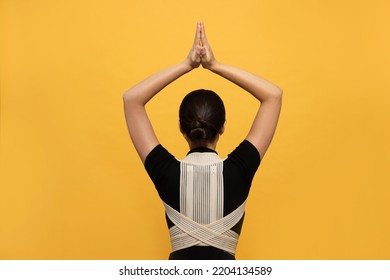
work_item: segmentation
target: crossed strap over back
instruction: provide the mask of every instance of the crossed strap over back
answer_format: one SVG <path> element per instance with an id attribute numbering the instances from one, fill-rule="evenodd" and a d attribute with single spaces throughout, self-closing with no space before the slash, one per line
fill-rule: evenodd
<path id="1" fill-rule="evenodd" d="M 243 215 L 245 205 L 245 201 L 241 206 L 231 213 L 223 218 L 213 223 L 207 225 L 203 225 L 195 222 L 164 203 L 167 215 L 171 221 L 175 224 L 170 230 L 171 243 L 172 247 L 172 251 L 178 250 L 193 246 L 210 246 L 218 248 L 228 252 L 234 256 L 238 241 L 239 235 L 230 229 L 232 227 L 240 220 Z"/>
<path id="2" fill-rule="evenodd" d="M 223 160 L 219 158 L 217 154 L 213 153 L 191 153 L 182 161 L 180 167 L 181 171 L 180 184 L 180 213 L 165 203 L 164 204 L 168 218 L 176 225 L 170 228 L 170 232 L 172 251 L 178 250 L 193 246 L 210 246 L 218 248 L 228 252 L 234 255 L 238 241 L 239 235 L 230 229 L 243 217 L 245 206 L 245 202 L 234 211 L 223 218 Z"/>

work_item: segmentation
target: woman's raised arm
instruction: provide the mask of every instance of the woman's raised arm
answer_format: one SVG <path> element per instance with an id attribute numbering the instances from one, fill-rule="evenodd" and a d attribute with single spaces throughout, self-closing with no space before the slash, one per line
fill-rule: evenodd
<path id="1" fill-rule="evenodd" d="M 195 38 L 193 45 L 187 57 L 183 62 L 163 70 L 147 78 L 128 90 L 123 94 L 124 108 L 127 126 L 130 136 L 137 151 L 143 163 L 146 157 L 152 149 L 158 145 L 159 143 L 146 112 L 145 107 L 146 103 L 165 87 L 178 78 L 196 68 L 200 66 L 200 52 L 201 48 L 200 29 L 201 26 L 199 22 L 197 26 Z"/>
<path id="2" fill-rule="evenodd" d="M 216 60 L 207 39 L 204 28 L 203 23 L 201 23 L 200 30 L 200 34 L 203 45 L 201 49 L 201 63 L 203 67 L 225 78 L 239 86 L 253 95 L 261 104 L 246 139 L 256 147 L 260 154 L 261 158 L 263 158 L 271 142 L 278 122 L 282 101 L 282 89 L 270 82 L 258 76 L 241 69 L 235 67 L 220 63 Z"/>

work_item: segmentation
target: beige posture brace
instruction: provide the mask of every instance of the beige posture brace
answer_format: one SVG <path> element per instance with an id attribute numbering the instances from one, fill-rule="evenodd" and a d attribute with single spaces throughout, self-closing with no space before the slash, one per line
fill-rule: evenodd
<path id="1" fill-rule="evenodd" d="M 181 172 L 180 183 L 180 213 L 165 203 L 164 204 L 168 218 L 176 225 L 170 228 L 170 234 L 172 249 L 174 251 L 193 246 L 210 246 L 218 248 L 228 252 L 234 255 L 238 241 L 239 235 L 230 229 L 241 219 L 244 213 L 245 206 L 245 202 L 234 211 L 223 218 L 223 160 L 219 158 L 217 154 L 213 153 L 190 153 L 181 163 L 180 168 Z"/>

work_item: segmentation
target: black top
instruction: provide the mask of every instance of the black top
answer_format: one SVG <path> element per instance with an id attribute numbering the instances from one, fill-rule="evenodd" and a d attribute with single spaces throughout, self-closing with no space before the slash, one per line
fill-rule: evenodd
<path id="1" fill-rule="evenodd" d="M 224 217 L 240 206 L 247 198 L 253 178 L 257 170 L 261 160 L 260 155 L 255 147 L 249 141 L 244 140 L 223 162 L 224 198 Z M 145 168 L 153 182 L 162 200 L 176 210 L 180 212 L 180 162 L 171 155 L 162 145 L 158 145 L 149 153 L 145 160 Z M 169 259 L 236 259 L 231 254 L 220 249 L 208 246 L 195 246 L 176 251 L 171 253 Z M 240 234 L 244 216 L 232 229 L 236 233 Z M 200 152 L 216 152 L 208 148 L 196 148 L 187 153 Z M 167 224 L 169 228 L 174 225 L 166 215 Z"/>

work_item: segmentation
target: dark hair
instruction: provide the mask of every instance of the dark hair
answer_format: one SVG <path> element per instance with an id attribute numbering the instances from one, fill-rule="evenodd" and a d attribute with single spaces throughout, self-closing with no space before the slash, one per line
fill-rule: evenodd
<path id="1" fill-rule="evenodd" d="M 225 108 L 222 99 L 214 92 L 210 90 L 200 89 L 191 92 L 185 96 L 181 103 L 179 111 L 180 127 L 181 131 L 194 143 L 203 143 L 212 142 L 220 131 L 224 124 L 225 120 Z"/>

